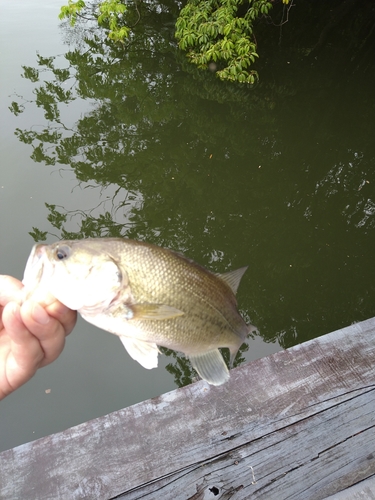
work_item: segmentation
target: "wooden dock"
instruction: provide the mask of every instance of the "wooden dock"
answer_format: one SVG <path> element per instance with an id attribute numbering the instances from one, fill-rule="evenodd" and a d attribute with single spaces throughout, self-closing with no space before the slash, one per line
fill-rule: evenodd
<path id="1" fill-rule="evenodd" d="M 143 499 L 203 500 L 218 499 L 311 500 L 330 499 L 338 500 L 375 499 L 375 317 L 243 366 L 231 371 L 230 382 L 216 388 L 202 381 L 4 452 L 0 454 L 0 498 L 6 500 Z"/>

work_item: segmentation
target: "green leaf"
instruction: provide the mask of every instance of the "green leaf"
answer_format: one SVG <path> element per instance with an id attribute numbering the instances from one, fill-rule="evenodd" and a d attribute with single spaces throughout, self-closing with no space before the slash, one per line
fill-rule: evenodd
<path id="1" fill-rule="evenodd" d="M 24 110 L 25 109 L 23 105 L 19 105 L 17 102 L 13 101 L 12 100 L 11 106 L 8 107 L 9 110 L 16 116 L 17 116 L 23 112 Z"/>
<path id="2" fill-rule="evenodd" d="M 45 232 L 38 229 L 39 228 L 32 227 L 33 231 L 32 231 L 28 233 L 34 240 L 37 244 L 37 242 L 46 241 L 48 232 Z"/>
<path id="3" fill-rule="evenodd" d="M 205 67 L 209 61 L 216 61 L 222 68 L 216 72 L 217 77 L 223 80 L 236 81 L 242 83 L 254 83 L 258 75 L 254 72 L 250 72 L 248 68 L 253 64 L 258 56 L 255 45 L 251 40 L 255 20 L 268 13 L 273 4 L 266 0 L 250 0 L 246 7 L 242 0 L 188 0 L 187 4 L 181 9 L 176 25 L 175 35 L 179 42 L 179 48 L 188 51 L 186 55 L 191 62 L 200 68 Z"/>
<path id="4" fill-rule="evenodd" d="M 34 83 L 38 81 L 39 81 L 39 72 L 37 69 L 30 67 L 26 66 L 22 66 L 24 72 L 22 76 L 22 77 L 30 80 L 30 81 Z"/>

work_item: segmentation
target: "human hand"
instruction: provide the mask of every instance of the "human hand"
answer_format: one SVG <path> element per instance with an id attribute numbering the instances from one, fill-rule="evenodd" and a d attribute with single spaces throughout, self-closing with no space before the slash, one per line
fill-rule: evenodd
<path id="1" fill-rule="evenodd" d="M 0 400 L 31 379 L 38 369 L 51 363 L 58 357 L 64 348 L 65 338 L 72 330 L 76 322 L 77 312 L 69 309 L 50 295 L 46 295 L 43 299 L 37 302 L 28 299 L 22 303 L 23 297 L 22 293 L 23 285 L 19 280 L 10 276 L 0 275 Z"/>

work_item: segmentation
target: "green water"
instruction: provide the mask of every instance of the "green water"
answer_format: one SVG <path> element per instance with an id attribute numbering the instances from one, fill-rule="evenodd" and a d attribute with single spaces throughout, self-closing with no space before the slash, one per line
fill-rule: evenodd
<path id="1" fill-rule="evenodd" d="M 249 265 L 237 295 L 242 315 L 258 327 L 260 336 L 250 339 L 246 361 L 286 348 L 375 315 L 374 257 L 375 191 L 375 126 L 374 67 L 366 65 L 348 73 L 330 63 L 311 66 L 298 56 L 285 53 L 264 65 L 259 85 L 252 89 L 219 83 L 213 74 L 194 71 L 176 50 L 171 25 L 174 15 L 165 13 L 147 17 L 136 31 L 138 40 L 125 49 L 111 49 L 99 34 L 88 44 L 83 41 L 79 26 L 73 33 L 65 27 L 58 34 L 56 17 L 60 3 L 52 1 L 48 21 L 54 29 L 41 40 L 33 29 L 26 61 L 16 43 L 14 50 L 20 63 L 2 95 L 2 125 L 5 156 L 2 166 L 1 226 L 6 237 L 1 239 L 0 272 L 20 277 L 33 241 L 46 238 L 50 243 L 58 238 L 117 235 L 144 240 L 178 250 L 214 271 L 222 272 Z M 175 377 L 164 368 L 169 363 L 177 367 L 175 358 L 162 357 L 158 369 L 149 373 L 130 359 L 115 338 L 80 322 L 57 363 L 40 371 L 34 379 L 0 405 L 2 449 L 51 433 L 175 388 L 177 382 L 187 382 L 182 375 Z M 45 7 L 37 1 L 32 14 L 37 17 Z M 9 68 L 14 58 L 3 55 L 3 67 Z M 57 50 L 50 49 L 51 39 Z"/>

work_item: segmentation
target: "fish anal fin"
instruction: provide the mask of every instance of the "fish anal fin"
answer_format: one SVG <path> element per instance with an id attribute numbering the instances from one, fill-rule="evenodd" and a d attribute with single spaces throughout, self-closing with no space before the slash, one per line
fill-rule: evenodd
<path id="1" fill-rule="evenodd" d="M 217 386 L 222 384 L 229 380 L 229 371 L 223 358 L 219 350 L 215 348 L 214 350 L 199 354 L 191 355 L 188 356 L 194 368 L 202 378 L 210 384 Z"/>
<path id="2" fill-rule="evenodd" d="M 230 287 L 234 294 L 236 294 L 241 280 L 248 267 L 249 266 L 245 266 L 236 270 L 225 273 L 215 273 L 217 277 L 224 281 Z"/>
<path id="3" fill-rule="evenodd" d="M 158 347 L 155 343 L 151 343 L 135 339 L 121 335 L 119 337 L 125 348 L 130 356 L 144 367 L 144 368 L 149 369 L 156 368 L 158 365 L 158 357 L 159 351 Z"/>

